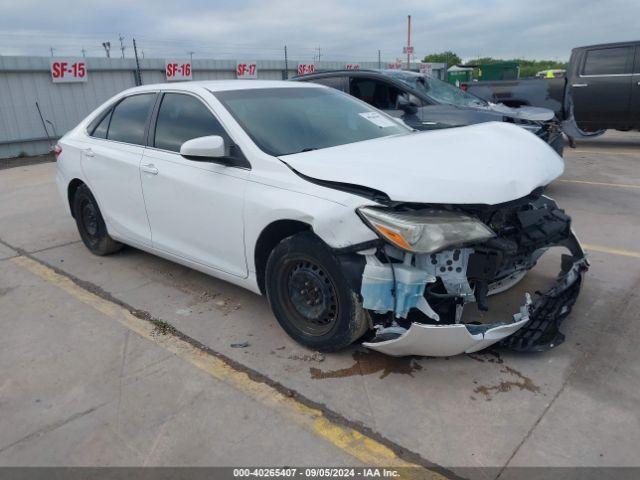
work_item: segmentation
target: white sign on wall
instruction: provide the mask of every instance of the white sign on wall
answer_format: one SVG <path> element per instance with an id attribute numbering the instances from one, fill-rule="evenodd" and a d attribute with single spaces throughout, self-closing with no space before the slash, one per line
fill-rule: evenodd
<path id="1" fill-rule="evenodd" d="M 192 68 L 190 60 L 166 60 L 165 65 L 165 73 L 167 81 L 177 81 L 192 80 Z"/>
<path id="2" fill-rule="evenodd" d="M 316 71 L 316 67 L 315 64 L 302 63 L 298 63 L 297 72 L 298 75 L 302 75 L 314 73 Z"/>
<path id="3" fill-rule="evenodd" d="M 86 64 L 85 60 L 82 58 L 52 58 L 50 62 L 50 70 L 53 83 L 86 82 L 88 78 Z"/>
<path id="4" fill-rule="evenodd" d="M 419 70 L 421 74 L 427 76 L 431 76 L 433 72 L 433 67 L 431 63 L 420 63 Z"/>
<path id="5" fill-rule="evenodd" d="M 394 63 L 388 63 L 387 65 L 387 69 L 401 69 L 402 67 L 402 63 L 398 62 Z"/>
<path id="6" fill-rule="evenodd" d="M 258 77 L 257 63 L 254 61 L 238 61 L 236 67 L 236 74 L 238 79 L 257 79 Z"/>
<path id="7" fill-rule="evenodd" d="M 345 65 L 345 69 L 348 70 L 360 70 L 361 67 L 359 63 L 349 63 Z"/>

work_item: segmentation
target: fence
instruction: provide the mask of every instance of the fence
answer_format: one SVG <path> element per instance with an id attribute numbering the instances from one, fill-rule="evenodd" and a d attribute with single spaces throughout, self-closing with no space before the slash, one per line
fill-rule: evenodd
<path id="1" fill-rule="evenodd" d="M 0 158 L 36 155 L 47 153 L 53 140 L 72 128 L 91 111 L 110 97 L 123 90 L 135 86 L 136 63 L 134 59 L 85 58 L 88 74 L 88 81 L 75 83 L 53 83 L 50 71 L 50 57 L 0 57 Z M 236 60 L 195 59 L 191 62 L 193 80 L 235 79 Z M 297 61 L 288 61 L 288 73 L 283 60 L 257 60 L 258 79 L 280 80 L 296 74 Z M 165 59 L 140 59 L 141 76 L 144 84 L 165 82 Z M 345 67 L 344 62 L 323 61 L 316 64 L 318 70 L 340 69 Z M 378 68 L 378 62 L 359 62 L 360 68 Z"/>

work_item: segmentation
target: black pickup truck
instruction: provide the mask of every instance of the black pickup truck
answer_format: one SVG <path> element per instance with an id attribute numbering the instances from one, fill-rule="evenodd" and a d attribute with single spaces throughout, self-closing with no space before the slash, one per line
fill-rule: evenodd
<path id="1" fill-rule="evenodd" d="M 568 124 L 575 122 L 581 134 L 587 135 L 601 132 L 607 129 L 626 130 L 640 130 L 640 41 L 583 46 L 573 49 L 565 78 L 530 79 L 503 81 L 473 82 L 461 85 L 463 89 L 490 102 L 501 103 L 512 107 L 529 106 L 545 107 L 554 110 L 558 118 L 565 121 L 562 126 L 569 133 Z"/>

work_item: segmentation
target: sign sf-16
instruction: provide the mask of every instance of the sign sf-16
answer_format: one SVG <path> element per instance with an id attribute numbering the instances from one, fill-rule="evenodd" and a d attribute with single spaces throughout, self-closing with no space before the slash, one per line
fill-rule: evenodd
<path id="1" fill-rule="evenodd" d="M 190 60 L 167 60 L 165 63 L 165 73 L 167 81 L 177 81 L 192 80 L 192 66 Z"/>

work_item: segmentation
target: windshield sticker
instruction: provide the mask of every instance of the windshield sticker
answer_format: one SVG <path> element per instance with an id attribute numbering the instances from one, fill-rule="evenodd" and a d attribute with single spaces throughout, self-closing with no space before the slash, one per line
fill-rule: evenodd
<path id="1" fill-rule="evenodd" d="M 372 123 L 382 128 L 392 127 L 397 125 L 391 120 L 381 115 L 377 112 L 364 112 L 358 114 Z"/>

